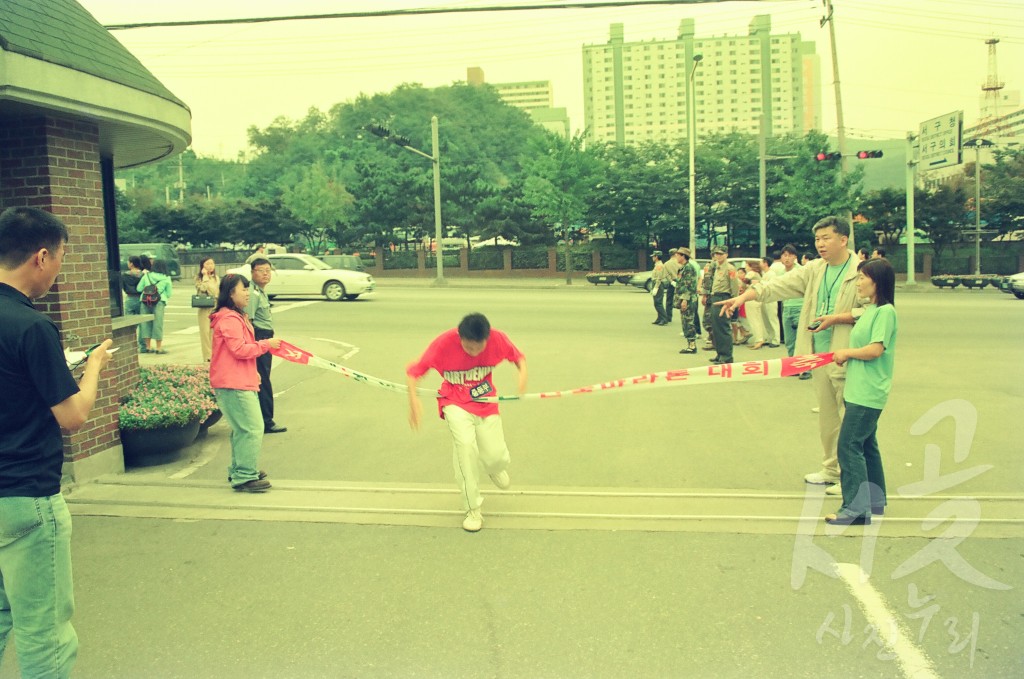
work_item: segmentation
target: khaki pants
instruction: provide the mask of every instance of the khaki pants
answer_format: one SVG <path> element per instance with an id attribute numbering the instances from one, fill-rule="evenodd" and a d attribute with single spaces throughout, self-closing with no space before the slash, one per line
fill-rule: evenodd
<path id="1" fill-rule="evenodd" d="M 819 428 L 823 454 L 822 463 L 822 471 L 827 474 L 838 476 L 840 471 L 837 455 L 837 446 L 840 429 L 845 410 L 845 404 L 843 396 L 847 370 L 831 363 L 811 371 L 819 409 Z"/>

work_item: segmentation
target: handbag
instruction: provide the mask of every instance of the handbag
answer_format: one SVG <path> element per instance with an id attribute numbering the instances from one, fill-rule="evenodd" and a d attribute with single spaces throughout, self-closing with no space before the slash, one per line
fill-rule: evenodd
<path id="1" fill-rule="evenodd" d="M 191 302 L 192 308 L 213 308 L 215 305 L 215 300 L 212 296 L 204 294 L 192 295 Z"/>

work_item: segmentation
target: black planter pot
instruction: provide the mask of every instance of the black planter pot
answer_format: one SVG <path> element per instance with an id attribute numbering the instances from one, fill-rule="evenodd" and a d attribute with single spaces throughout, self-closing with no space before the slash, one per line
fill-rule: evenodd
<path id="1" fill-rule="evenodd" d="M 206 419 L 200 423 L 198 436 L 205 436 L 209 428 L 221 420 L 223 416 L 222 412 L 219 410 L 214 410 L 208 415 Z"/>
<path id="2" fill-rule="evenodd" d="M 198 418 L 188 424 L 154 429 L 134 430 L 124 430 L 120 432 L 125 465 L 135 467 L 149 466 L 171 462 L 177 459 L 181 449 L 191 444 L 199 434 L 200 422 Z"/>

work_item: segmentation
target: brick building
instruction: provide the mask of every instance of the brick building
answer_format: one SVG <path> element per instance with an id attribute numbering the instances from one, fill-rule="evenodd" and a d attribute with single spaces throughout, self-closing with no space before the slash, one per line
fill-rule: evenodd
<path id="1" fill-rule="evenodd" d="M 54 213 L 67 224 L 70 235 L 63 271 L 48 294 L 35 304 L 57 323 L 67 348 L 80 349 L 112 336 L 119 350 L 101 379 L 99 397 L 89 424 L 65 439 L 65 477 L 80 482 L 123 468 L 117 417 L 118 402 L 138 376 L 138 360 L 135 332 L 139 316 L 125 317 L 122 308 L 113 182 L 114 169 L 140 165 L 180 153 L 191 143 L 190 111 L 75 0 L 3 0 L 0 4 L 0 211 L 13 206 L 34 206 Z"/>

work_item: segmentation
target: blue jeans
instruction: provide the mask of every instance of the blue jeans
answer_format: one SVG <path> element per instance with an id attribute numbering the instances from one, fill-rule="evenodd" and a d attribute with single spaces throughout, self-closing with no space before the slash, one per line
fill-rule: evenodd
<path id="1" fill-rule="evenodd" d="M 62 494 L 47 497 L 0 497 L 0 662 L 3 657 L 9 635 L 13 629 L 22 678 L 68 678 L 77 655 L 78 637 L 70 621 L 74 611 L 71 553 L 71 518 Z"/>
<path id="2" fill-rule="evenodd" d="M 801 307 L 789 307 L 783 306 L 782 311 L 782 319 L 783 331 L 788 354 L 790 357 L 794 356 L 796 339 L 801 311 Z"/>
<path id="3" fill-rule="evenodd" d="M 142 313 L 140 297 L 137 295 L 133 296 L 125 295 L 125 315 L 139 315 Z M 145 348 L 145 344 L 141 335 L 141 328 L 137 327 L 137 336 L 139 348 L 140 350 Z"/>
<path id="4" fill-rule="evenodd" d="M 843 500 L 842 513 L 860 516 L 870 515 L 871 507 L 883 507 L 886 503 L 886 489 L 883 468 L 876 436 L 878 419 L 883 411 L 847 402 L 839 436 L 837 450 L 841 473 L 840 478 Z"/>
<path id="5" fill-rule="evenodd" d="M 141 324 L 140 329 L 140 335 L 143 340 L 148 339 L 163 341 L 164 318 L 166 306 L 166 302 L 162 301 L 153 306 L 142 305 L 142 313 L 154 314 L 154 320 Z"/>
<path id="6" fill-rule="evenodd" d="M 264 434 L 264 424 L 256 391 L 217 388 L 214 390 L 217 403 L 232 430 L 230 439 L 232 452 L 232 457 L 228 472 L 232 484 L 237 486 L 251 480 L 258 479 L 258 460 Z"/>

